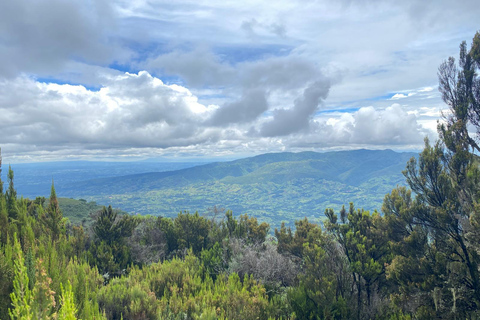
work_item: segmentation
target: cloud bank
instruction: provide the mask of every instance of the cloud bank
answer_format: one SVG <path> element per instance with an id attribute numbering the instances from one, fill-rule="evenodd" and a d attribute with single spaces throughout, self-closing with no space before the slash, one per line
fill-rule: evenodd
<path id="1" fill-rule="evenodd" d="M 255 90 L 245 93 L 241 99 L 221 106 L 201 104 L 198 98 L 185 87 L 167 84 L 145 71 L 135 74 L 128 73 L 110 78 L 100 90 L 94 91 L 78 85 L 43 83 L 27 77 L 0 82 L 0 122 L 3 127 L 0 144 L 15 150 L 19 160 L 32 160 L 34 156 L 52 158 L 75 154 L 79 158 L 105 154 L 124 156 L 137 154 L 141 156 L 167 155 L 222 156 L 259 152 L 327 148 L 343 145 L 354 146 L 372 145 L 384 147 L 419 144 L 427 132 L 418 122 L 419 118 L 414 114 L 407 114 L 398 103 L 380 111 L 372 107 L 362 108 L 355 112 L 326 117 L 319 112 L 330 87 L 329 79 L 318 80 L 304 90 L 289 109 L 274 109 L 269 111 L 270 105 L 265 91 Z"/>
<path id="2" fill-rule="evenodd" d="M 135 156 L 146 157 L 159 155 L 204 157 L 252 155 L 265 152 L 365 148 L 421 149 L 424 136 L 435 138 L 436 121 L 445 107 L 436 88 L 437 67 L 449 56 L 457 56 L 459 42 L 469 40 L 477 30 L 480 8 L 474 0 L 423 2 L 408 0 L 404 2 L 368 0 L 362 1 L 277 1 L 274 5 L 267 1 L 242 2 L 208 1 L 115 1 L 7 0 L 0 5 L 0 143 L 4 157 L 13 161 L 50 159 Z"/>

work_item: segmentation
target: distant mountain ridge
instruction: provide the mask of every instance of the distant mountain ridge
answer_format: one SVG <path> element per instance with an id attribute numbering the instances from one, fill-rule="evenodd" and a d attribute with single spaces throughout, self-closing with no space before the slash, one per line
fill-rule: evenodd
<path id="1" fill-rule="evenodd" d="M 171 171 L 203 164 L 203 162 L 165 162 L 149 160 L 147 161 L 117 162 L 94 161 L 69 161 L 28 163 L 12 164 L 11 166 L 14 172 L 14 180 L 18 195 L 33 198 L 37 196 L 49 196 L 51 185 L 53 180 L 57 189 L 61 189 L 66 185 L 80 181 L 89 180 L 99 178 L 106 178 L 149 172 L 158 172 Z M 6 174 L 9 171 L 4 167 L 2 174 L 3 182 L 7 181 Z"/>
<path id="2" fill-rule="evenodd" d="M 317 217 L 321 216 L 325 208 L 332 207 L 337 210 L 352 201 L 359 207 L 372 210 L 381 208 L 384 195 L 389 192 L 397 185 L 405 185 L 405 180 L 402 174 L 408 160 L 418 154 L 414 153 L 398 153 L 391 150 L 360 150 L 319 153 L 315 152 L 283 153 L 272 153 L 226 162 L 218 162 L 167 172 L 155 172 L 88 180 L 64 185 L 56 192 L 62 196 L 93 200 L 103 204 L 111 204 L 127 211 L 145 214 L 172 216 L 183 210 L 207 212 L 209 208 L 216 206 L 234 210 L 236 214 L 246 213 L 254 215 L 276 225 L 283 219 L 292 223 L 292 219 L 300 218 L 304 216 Z"/>

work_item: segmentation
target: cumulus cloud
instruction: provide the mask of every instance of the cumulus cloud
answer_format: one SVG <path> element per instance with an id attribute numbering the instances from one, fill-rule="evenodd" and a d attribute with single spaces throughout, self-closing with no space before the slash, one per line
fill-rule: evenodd
<path id="1" fill-rule="evenodd" d="M 374 145 L 378 146 L 407 145 L 422 145 L 423 138 L 435 133 L 419 124 L 419 120 L 416 115 L 408 113 L 400 104 L 394 104 L 383 110 L 378 110 L 370 106 L 361 108 L 357 111 L 352 113 L 344 113 L 338 118 L 331 118 L 327 120 L 316 120 L 315 132 L 311 139 L 325 145 L 335 146 L 336 145 Z"/>
<path id="2" fill-rule="evenodd" d="M 43 83 L 27 77 L 19 77 L 12 81 L 0 80 L 0 122 L 3 128 L 0 140 L 3 150 L 17 155 L 46 157 L 54 155 L 68 158 L 71 153 L 96 156 L 107 154 L 112 156 L 139 155 L 154 155 L 163 149 L 162 154 L 202 155 L 206 153 L 224 155 L 277 151 L 306 147 L 318 148 L 360 145 L 364 146 L 421 145 L 423 137 L 432 132 L 420 125 L 419 117 L 426 115 L 409 112 L 397 103 L 381 111 L 369 106 L 357 111 L 327 118 L 319 110 L 330 89 L 329 78 L 324 78 L 310 84 L 294 102 L 290 109 L 276 109 L 270 112 L 268 108 L 268 95 L 262 89 L 247 91 L 239 100 L 221 106 L 204 106 L 187 88 L 177 85 L 168 85 L 144 71 L 137 74 L 128 73 L 109 77 L 100 90 L 96 91 L 89 90 L 82 86 Z M 250 128 L 259 127 L 258 133 L 252 135 Z"/>
<path id="3" fill-rule="evenodd" d="M 93 148 L 137 147 L 157 147 L 162 148 L 173 146 L 192 145 L 217 139 L 214 130 L 204 130 L 199 124 L 207 119 L 210 108 L 199 104 L 196 97 L 183 87 L 176 85 L 166 85 L 146 72 L 137 74 L 125 74 L 114 78 L 98 91 L 91 91 L 82 86 L 63 85 L 40 83 L 29 78 L 21 77 L 13 81 L 0 81 L 0 122 L 3 126 L 0 144 L 49 145 L 53 145 L 58 148 L 74 145 L 84 145 L 86 149 Z"/>

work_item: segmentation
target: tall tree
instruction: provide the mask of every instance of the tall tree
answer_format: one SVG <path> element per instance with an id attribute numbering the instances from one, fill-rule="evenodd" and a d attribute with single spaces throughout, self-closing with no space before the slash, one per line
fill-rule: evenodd
<path id="1" fill-rule="evenodd" d="M 72 291 L 72 287 L 69 281 L 68 281 L 66 286 L 65 287 L 61 286 L 62 296 L 61 302 L 61 306 L 59 311 L 58 320 L 76 320 L 76 314 L 77 310 L 75 306 L 74 299 L 74 294 Z"/>
<path id="2" fill-rule="evenodd" d="M 442 184 L 447 186 L 443 193 L 448 193 L 443 203 L 432 204 L 427 200 L 428 206 L 440 208 L 441 214 L 434 215 L 430 224 L 436 232 L 445 233 L 453 243 L 454 254 L 459 258 L 462 264 L 467 270 L 466 285 L 473 291 L 477 307 L 480 307 L 480 277 L 479 273 L 480 259 L 477 250 L 473 250 L 469 240 L 478 236 L 480 230 L 476 228 L 474 221 L 480 213 L 480 205 L 478 201 L 480 193 L 480 174 L 478 158 L 474 155 L 473 151 L 480 151 L 477 141 L 480 136 L 480 79 L 478 72 L 480 65 L 480 35 L 478 31 L 474 37 L 471 49 L 468 51 L 465 40 L 460 46 L 458 69 L 452 56 L 439 67 L 439 89 L 445 102 L 450 108 L 450 113 L 445 118 L 445 123 L 439 125 L 439 134 L 445 150 L 441 158 L 443 169 L 448 179 Z M 476 130 L 476 136 L 472 138 L 470 129 L 472 123 Z"/>
<path id="3" fill-rule="evenodd" d="M 328 219 L 326 223 L 327 230 L 331 232 L 340 244 L 348 260 L 352 273 L 353 280 L 357 291 L 357 318 L 360 319 L 362 313 L 365 312 L 371 313 L 376 311 L 372 305 L 373 298 L 382 288 L 381 284 L 385 279 L 385 266 L 390 260 L 390 251 L 384 225 L 385 221 L 376 210 L 372 215 L 367 211 L 354 208 L 351 202 L 348 214 L 343 207 L 340 213 L 340 221 L 335 213 L 330 208 L 324 212 Z M 363 305 L 365 301 L 367 308 L 363 312 Z"/>
<path id="4" fill-rule="evenodd" d="M 1 177 L 2 169 L 2 163 L 1 148 L 0 149 L 0 197 L 3 196 L 3 182 Z"/>
<path id="5" fill-rule="evenodd" d="M 113 210 L 111 206 L 107 207 L 103 207 L 94 223 L 93 228 L 96 240 L 90 249 L 91 261 L 94 262 L 102 273 L 111 273 L 120 274 L 120 270 L 124 269 L 130 261 L 130 252 L 125 242 L 125 238 L 130 237 L 138 223 L 137 218 L 127 215 L 118 217 L 117 212 Z"/>
<path id="6" fill-rule="evenodd" d="M 27 268 L 24 263 L 24 255 L 20 243 L 15 234 L 14 239 L 14 269 L 15 275 L 13 283 L 14 291 L 10 294 L 12 302 L 12 306 L 13 308 L 8 311 L 12 320 L 21 319 L 34 319 L 32 308 L 33 306 L 33 296 L 32 292 L 29 288 L 29 279 L 27 273 Z"/>
<path id="7" fill-rule="evenodd" d="M 6 240 L 8 236 L 8 213 L 7 206 L 5 201 L 5 197 L 3 193 L 3 182 L 1 178 L 2 168 L 1 169 L 2 164 L 1 149 L 0 147 L 0 243 L 6 243 Z"/>
<path id="8" fill-rule="evenodd" d="M 58 200 L 56 194 L 53 181 L 52 180 L 51 192 L 48 206 L 41 216 L 41 220 L 43 224 L 49 233 L 51 237 L 52 241 L 56 241 L 61 233 L 65 226 L 65 221 L 64 221 L 62 212 L 59 206 Z"/>
<path id="9" fill-rule="evenodd" d="M 104 207 L 103 208 L 94 224 L 93 229 L 96 236 L 100 241 L 104 241 L 109 245 L 123 241 L 123 238 L 128 237 L 132 235 L 133 230 L 137 224 L 136 220 L 134 217 L 126 215 L 119 217 L 116 211 L 110 206 L 108 208 Z"/>
<path id="10" fill-rule="evenodd" d="M 8 178 L 9 186 L 5 194 L 7 205 L 7 209 L 9 218 L 12 220 L 16 220 L 18 215 L 17 200 L 17 195 L 16 191 L 14 187 L 14 173 L 10 165 L 7 177 Z"/>
<path id="11" fill-rule="evenodd" d="M 332 236 L 322 232 L 320 227 L 310 223 L 305 218 L 298 225 L 308 228 L 307 234 L 300 235 L 296 237 L 296 241 L 303 241 L 302 260 L 302 266 L 303 272 L 298 276 L 299 280 L 298 286 L 294 287 L 289 290 L 289 299 L 293 310 L 299 319 L 349 319 L 353 318 L 351 312 L 354 308 L 348 307 L 351 301 L 352 296 L 349 289 L 351 285 L 351 278 L 349 274 L 348 262 L 340 248 Z M 304 228 L 299 234 L 305 233 L 306 229 Z"/>
<path id="12" fill-rule="evenodd" d="M 479 157 L 474 153 L 480 151 L 477 141 L 480 136 L 480 79 L 477 73 L 480 67 L 480 34 L 476 33 L 470 52 L 465 42 L 460 45 L 460 55 L 458 64 L 452 56 L 439 67 L 439 88 L 443 99 L 450 109 L 438 127 L 440 140 L 432 145 L 426 138 L 424 150 L 417 159 L 411 158 L 404 173 L 410 187 L 416 195 L 414 202 L 410 202 L 408 195 L 403 191 L 386 198 L 385 213 L 401 231 L 392 234 L 404 242 L 397 242 L 397 256 L 388 271 L 401 283 L 414 283 L 433 298 L 430 304 L 437 316 L 470 318 L 472 311 L 480 309 L 480 254 L 478 247 L 480 236 L 480 182 Z"/>

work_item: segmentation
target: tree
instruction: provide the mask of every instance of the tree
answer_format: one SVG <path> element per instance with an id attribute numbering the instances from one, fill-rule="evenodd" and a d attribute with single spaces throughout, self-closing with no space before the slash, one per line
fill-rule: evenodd
<path id="1" fill-rule="evenodd" d="M 477 251 L 472 249 L 470 240 L 478 236 L 480 230 L 475 227 L 475 221 L 480 213 L 480 205 L 478 201 L 480 193 L 480 180 L 479 161 L 472 151 L 480 151 L 477 141 L 480 136 L 480 78 L 477 73 L 480 67 L 480 34 L 478 31 L 474 37 L 471 49 L 468 53 L 466 42 L 462 42 L 460 46 L 460 54 L 458 70 L 455 65 L 455 60 L 451 57 L 439 67 L 439 87 L 443 100 L 450 108 L 450 114 L 444 118 L 446 123 L 439 125 L 439 134 L 445 150 L 441 158 L 443 170 L 449 179 L 443 182 L 444 188 L 444 193 L 448 193 L 443 203 L 432 204 L 428 201 L 431 197 L 425 199 L 430 207 L 435 207 L 440 210 L 440 214 L 435 215 L 429 221 L 430 226 L 437 232 L 447 235 L 453 246 L 453 250 L 467 270 L 467 287 L 473 290 L 477 306 L 480 306 L 480 279 L 479 270 L 480 258 Z M 471 137 L 469 130 L 470 123 L 476 128 L 476 139 Z M 413 179 L 412 184 L 417 183 Z"/>
<path id="2" fill-rule="evenodd" d="M 65 287 L 61 286 L 62 296 L 61 303 L 61 307 L 60 307 L 58 320 L 76 320 L 76 312 L 77 312 L 74 301 L 74 295 L 72 291 L 72 287 L 70 283 L 70 281 L 68 281 L 66 286 Z"/>
<path id="3" fill-rule="evenodd" d="M 9 226 L 9 219 L 7 207 L 6 200 L 3 194 L 0 193 L 0 243 L 4 244 L 7 242 Z"/>
<path id="4" fill-rule="evenodd" d="M 148 217 L 142 217 L 138 225 L 134 230 L 132 236 L 129 240 L 128 243 L 132 256 L 134 262 L 140 264 L 149 264 L 153 262 L 157 262 L 164 259 L 166 255 L 167 243 L 165 232 L 162 231 L 160 222 L 162 218 L 160 217 L 146 216 Z"/>
<path id="5" fill-rule="evenodd" d="M 324 212 L 328 219 L 326 223 L 326 227 L 334 236 L 342 248 L 348 260 L 352 273 L 353 280 L 357 291 L 357 317 L 359 320 L 363 307 L 363 301 L 366 301 L 367 307 L 366 312 L 372 312 L 376 311 L 372 304 L 373 298 L 380 291 L 381 285 L 385 278 L 385 264 L 390 261 L 390 251 L 384 225 L 384 220 L 377 211 L 372 214 L 368 211 L 353 208 L 353 203 L 350 203 L 349 211 L 347 215 L 345 208 L 341 209 L 339 222 L 337 215 L 330 208 Z M 364 300 L 363 293 L 367 294 Z"/>
<path id="6" fill-rule="evenodd" d="M 282 223 L 280 230 L 275 229 L 275 235 L 277 239 L 278 243 L 278 249 L 279 253 L 289 253 L 299 258 L 303 257 L 304 244 L 307 240 L 307 237 L 310 231 L 318 227 L 315 223 L 310 223 L 306 217 L 302 220 L 295 220 L 295 232 L 293 235 L 290 226 L 287 230 L 284 223 Z"/>
<path id="7" fill-rule="evenodd" d="M 386 230 L 393 259 L 386 268 L 386 274 L 392 290 L 395 294 L 395 301 L 406 312 L 414 314 L 420 307 L 434 311 L 430 302 L 434 288 L 443 281 L 439 270 L 436 252 L 433 247 L 429 245 L 428 230 L 415 216 L 415 211 L 418 203 L 412 199 L 412 191 L 404 187 L 398 187 L 386 195 L 382 208 L 386 222 Z"/>
<path id="8" fill-rule="evenodd" d="M 57 199 L 53 181 L 52 180 L 51 192 L 48 206 L 41 216 L 41 220 L 44 226 L 48 231 L 51 237 L 52 241 L 56 241 L 61 233 L 64 229 L 65 225 L 65 221 L 64 221 L 62 212 L 59 206 L 58 199 Z"/>
<path id="9" fill-rule="evenodd" d="M 451 113 L 445 116 L 446 123 L 439 125 L 440 138 L 448 149 L 452 152 L 467 151 L 469 146 L 476 151 L 480 151 L 479 147 L 469 131 L 468 126 L 470 123 L 476 127 L 476 139 L 480 138 L 480 79 L 477 72 L 480 67 L 480 31 L 474 37 L 471 49 L 467 53 L 467 46 L 465 41 L 461 43 L 460 48 L 459 63 L 457 68 L 455 60 L 452 56 L 440 66 L 438 71 L 439 83 L 439 89 L 442 94 L 443 101 L 450 107 Z"/>
<path id="10" fill-rule="evenodd" d="M 15 275 L 13 283 L 14 290 L 10 295 L 13 308 L 8 311 L 12 320 L 21 319 L 34 319 L 34 315 L 32 311 L 33 303 L 33 296 L 32 292 L 29 288 L 29 279 L 27 273 L 27 268 L 24 263 L 24 255 L 20 243 L 14 234 L 14 242 L 13 246 L 14 250 L 14 269 Z"/>
<path id="11" fill-rule="evenodd" d="M 17 195 L 16 191 L 14 187 L 14 173 L 10 165 L 7 177 L 9 182 L 9 186 L 5 194 L 7 205 L 7 209 L 8 215 L 10 220 L 16 220 L 18 215 L 17 200 Z"/>
<path id="12" fill-rule="evenodd" d="M 93 229 L 95 236 L 95 242 L 90 249 L 91 258 L 92 262 L 95 262 L 100 271 L 105 273 L 109 273 L 113 272 L 117 274 L 121 274 L 121 270 L 125 268 L 130 262 L 130 254 L 129 249 L 126 244 L 125 239 L 131 236 L 139 221 L 134 217 L 128 215 L 118 216 L 117 212 L 113 210 L 111 206 L 102 208 L 93 225 Z"/>
<path id="13" fill-rule="evenodd" d="M 278 253 L 276 246 L 270 242 L 266 242 L 262 244 L 249 243 L 240 239 L 231 239 L 229 246 L 231 258 L 228 269 L 229 273 L 235 272 L 241 277 L 248 275 L 252 275 L 256 280 L 260 280 L 265 286 L 271 294 L 280 292 L 285 287 L 293 285 L 299 270 L 298 265 L 293 262 L 290 257 Z M 223 259 L 219 262 L 222 263 Z"/>
<path id="14" fill-rule="evenodd" d="M 262 222 L 260 225 L 255 217 L 250 217 L 246 214 L 240 216 L 238 220 L 234 217 L 232 211 L 227 211 L 225 216 L 227 220 L 225 224 L 229 237 L 232 238 L 243 239 L 251 243 L 261 244 L 265 241 L 269 228 L 269 224 Z"/>
<path id="15" fill-rule="evenodd" d="M 113 210 L 111 206 L 107 208 L 104 206 L 96 220 L 93 226 L 93 229 L 96 237 L 101 241 L 105 241 L 109 246 L 117 242 L 122 242 L 124 237 L 130 237 L 133 231 L 137 224 L 137 222 L 135 218 L 131 216 L 125 215 L 119 218 L 117 212 Z"/>
<path id="16" fill-rule="evenodd" d="M 479 160 L 475 153 L 480 151 L 477 141 L 480 137 L 480 79 L 477 72 L 480 67 L 480 33 L 476 32 L 470 52 L 465 42 L 460 45 L 460 57 L 457 64 L 452 56 L 439 67 L 439 88 L 443 99 L 450 109 L 438 127 L 440 140 L 432 145 L 426 138 L 424 150 L 417 159 L 411 158 L 404 173 L 411 190 L 417 194 L 413 203 L 405 191 L 398 190 L 386 198 L 384 207 L 387 219 L 400 230 L 391 234 L 396 237 L 396 254 L 388 273 L 405 289 L 408 283 L 414 283 L 434 299 L 428 303 L 437 315 L 467 318 L 480 307 L 480 258 L 478 247 L 480 236 L 480 179 Z"/>
<path id="17" fill-rule="evenodd" d="M 305 236 L 302 254 L 303 258 L 302 265 L 303 269 L 303 273 L 299 275 L 300 282 L 299 285 L 289 290 L 289 298 L 293 310 L 299 319 L 352 319 L 350 312 L 354 309 L 347 306 L 351 299 L 351 294 L 348 289 L 351 283 L 351 279 L 348 268 L 348 264 L 343 253 L 332 236 L 323 232 L 319 226 L 311 224 L 315 227 L 309 229 L 308 233 Z M 306 219 L 300 221 L 307 222 Z M 308 225 L 303 223 L 304 226 Z"/>
<path id="18" fill-rule="evenodd" d="M 192 248 L 192 249 L 195 254 L 200 254 L 202 249 L 207 248 L 208 242 L 208 236 L 210 228 L 210 222 L 206 218 L 202 217 L 196 212 L 194 215 L 187 212 L 183 213 L 180 212 L 173 222 L 174 230 L 176 236 L 179 250 Z"/>
<path id="19" fill-rule="evenodd" d="M 1 178 L 2 168 L 2 162 L 1 151 L 1 147 L 0 150 L 0 197 L 3 196 L 3 182 Z"/>

